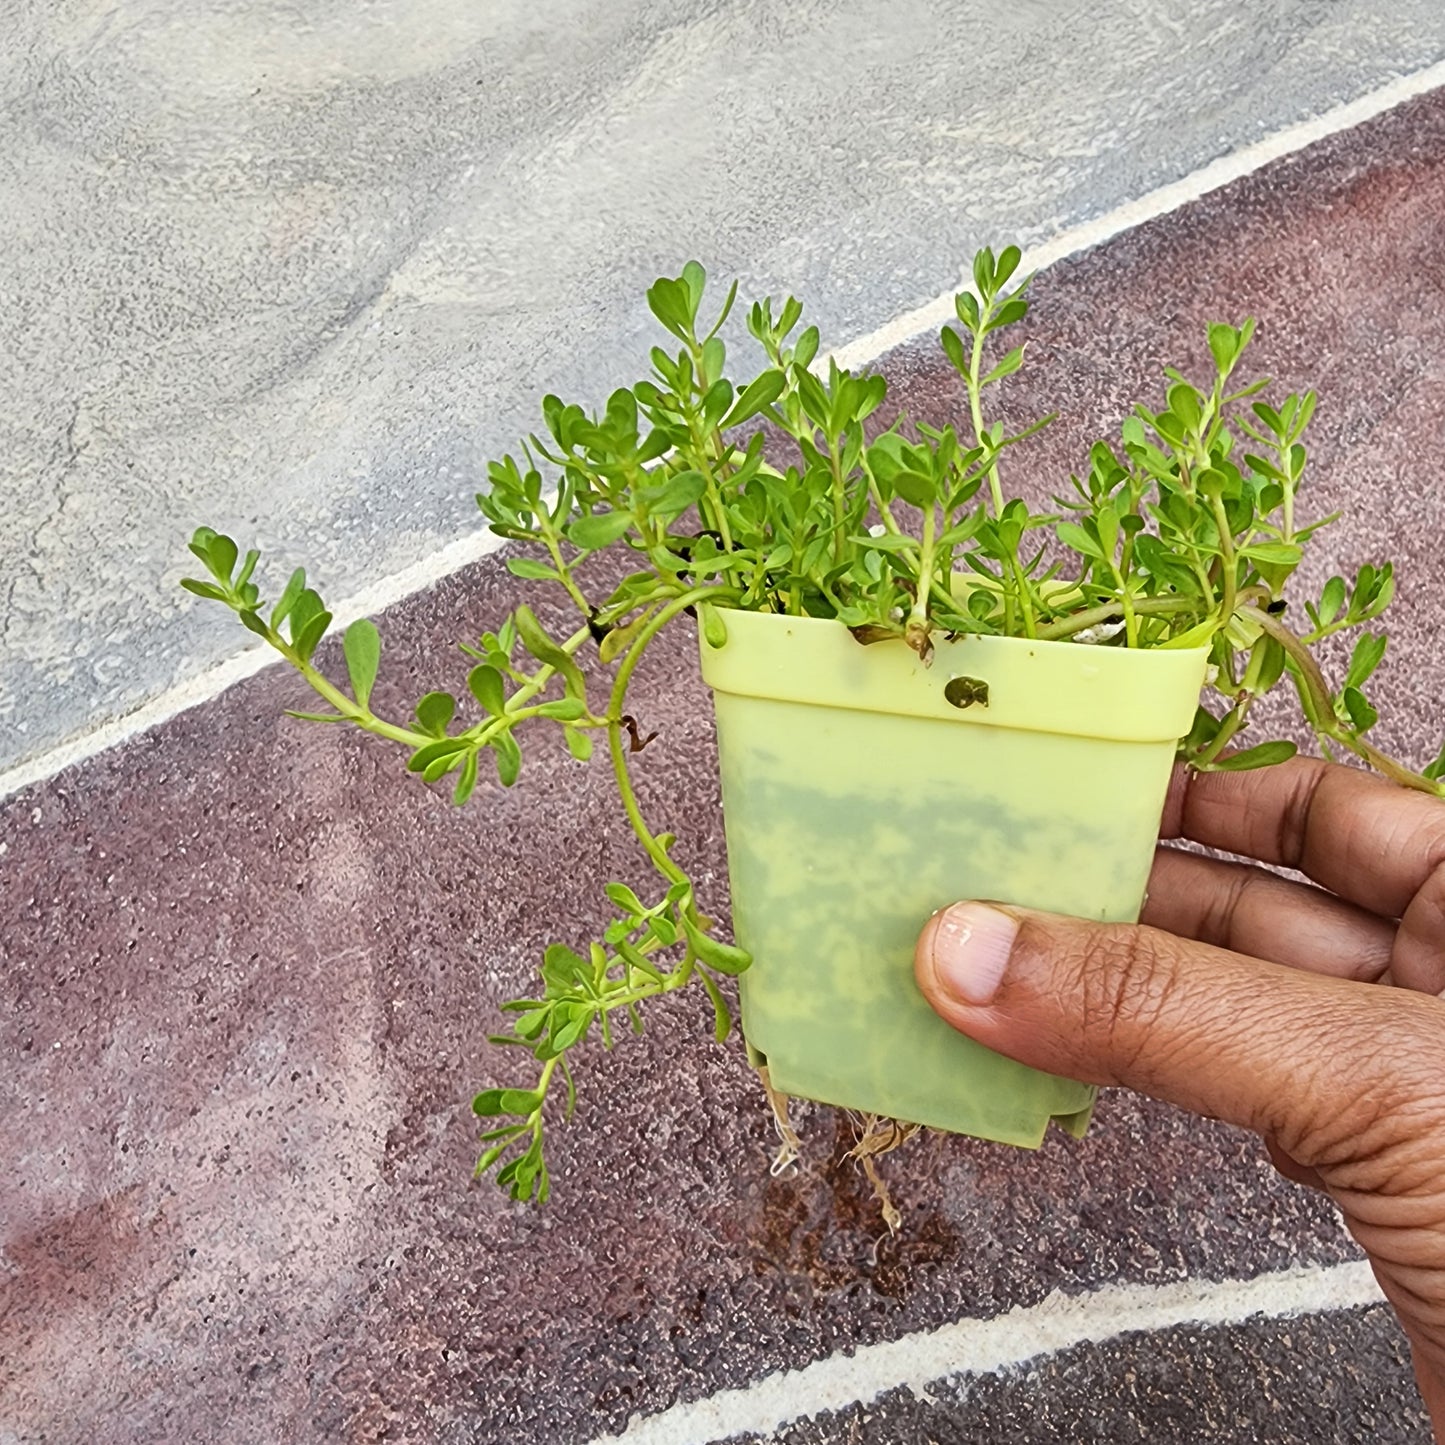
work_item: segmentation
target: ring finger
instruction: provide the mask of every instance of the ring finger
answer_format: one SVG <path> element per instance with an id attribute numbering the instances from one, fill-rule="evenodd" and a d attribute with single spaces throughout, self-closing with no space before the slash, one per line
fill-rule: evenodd
<path id="1" fill-rule="evenodd" d="M 1393 923 L 1313 886 L 1286 879 L 1262 868 L 1160 847 L 1156 854 L 1142 921 L 1176 934 L 1311 972 L 1369 982 L 1379 982 L 1389 965 L 1396 929 Z"/>

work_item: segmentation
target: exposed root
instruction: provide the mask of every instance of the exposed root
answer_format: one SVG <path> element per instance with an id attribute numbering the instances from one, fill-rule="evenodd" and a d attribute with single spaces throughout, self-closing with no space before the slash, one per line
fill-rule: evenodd
<path id="1" fill-rule="evenodd" d="M 772 1086 L 767 1065 L 760 1065 L 756 1071 L 767 1096 L 780 1142 L 770 1169 L 771 1176 L 777 1177 L 789 1171 L 802 1155 L 802 1143 L 789 1118 L 788 1106 L 789 1096 L 778 1091 Z"/>
<path id="2" fill-rule="evenodd" d="M 875 1158 L 902 1147 L 920 1132 L 922 1126 L 873 1114 L 861 1115 L 848 1111 L 855 1133 L 855 1145 L 844 1157 L 857 1161 L 868 1180 L 890 1234 L 897 1235 L 903 1216 L 892 1201 L 886 1185 L 875 1164 Z"/>
<path id="3" fill-rule="evenodd" d="M 853 1129 L 855 1142 L 843 1159 L 855 1161 L 868 1181 L 890 1236 L 896 1236 L 901 1228 L 902 1214 L 893 1202 L 875 1160 L 904 1146 L 922 1131 L 920 1125 L 875 1114 L 863 1114 L 845 1110 Z M 789 1117 L 789 1096 L 773 1087 L 767 1065 L 760 1065 L 755 1070 L 767 1097 L 780 1143 L 769 1170 L 773 1177 L 779 1177 L 792 1169 L 802 1156 L 804 1146 Z"/>

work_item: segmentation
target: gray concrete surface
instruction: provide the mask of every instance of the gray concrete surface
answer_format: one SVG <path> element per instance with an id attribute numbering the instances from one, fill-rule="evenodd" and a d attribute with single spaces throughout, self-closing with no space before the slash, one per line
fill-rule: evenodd
<path id="1" fill-rule="evenodd" d="M 201 520 L 238 531 L 288 561 L 306 560 L 331 594 L 343 596 L 476 527 L 471 500 L 485 459 L 530 423 L 535 397 L 550 386 L 593 398 L 630 373 L 646 281 L 692 255 L 756 288 L 798 290 L 839 343 L 954 284 L 962 258 L 984 239 L 1040 239 L 1445 54 L 1445 16 L 1436 0 L 1098 0 L 768 4 L 758 0 L 573 0 L 542 6 L 511 0 L 294 4 L 213 0 L 2 0 L 0 13 L 0 245 L 6 258 L 0 333 L 0 770 L 119 715 L 239 648 L 243 634 L 175 590 L 187 531 Z"/>

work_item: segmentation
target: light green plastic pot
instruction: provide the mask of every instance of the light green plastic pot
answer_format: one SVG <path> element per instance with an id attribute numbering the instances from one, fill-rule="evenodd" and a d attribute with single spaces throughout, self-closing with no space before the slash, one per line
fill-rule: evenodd
<path id="1" fill-rule="evenodd" d="M 702 673 L 715 696 L 735 935 L 755 960 L 740 980 L 744 1035 L 775 1088 L 787 1094 L 1021 1146 L 1038 1147 L 1051 1118 L 1077 1137 L 1087 1128 L 1096 1090 L 1007 1060 L 950 1029 L 926 1004 L 913 979 L 914 940 L 933 911 L 958 899 L 994 899 L 1099 920 L 1136 920 L 1142 903 L 1177 741 L 1192 726 L 1208 650 L 1148 651 L 988 637 L 939 642 L 930 667 L 900 641 L 862 646 L 837 622 L 731 611 L 720 614 L 728 636 L 721 648 L 702 642 Z"/>

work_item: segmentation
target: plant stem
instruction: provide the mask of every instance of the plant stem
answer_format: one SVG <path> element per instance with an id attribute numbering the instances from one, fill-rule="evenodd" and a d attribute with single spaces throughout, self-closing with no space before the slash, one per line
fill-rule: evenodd
<path id="1" fill-rule="evenodd" d="M 935 506 L 931 503 L 922 509 L 922 534 L 919 564 L 919 584 L 907 626 L 907 632 L 911 646 L 915 637 L 920 652 L 926 640 L 928 627 L 928 601 L 931 594 L 930 584 L 933 574 L 936 528 Z"/>
<path id="2" fill-rule="evenodd" d="M 712 460 L 721 463 L 724 450 L 720 429 L 713 428 L 713 440 L 718 454 L 710 458 L 706 438 L 697 424 L 700 413 L 687 406 L 686 418 L 696 457 L 705 480 L 707 501 L 713 528 L 722 540 L 721 545 L 724 551 L 732 551 L 730 532 L 718 477 L 712 465 Z M 696 340 L 689 329 L 688 349 L 691 354 L 699 399 L 705 397 L 711 380 L 705 372 L 703 347 Z"/>
<path id="3" fill-rule="evenodd" d="M 690 957 L 670 972 L 662 975 L 661 980 L 650 980 L 644 984 L 636 985 L 607 995 L 603 1006 L 609 1011 L 677 990 L 687 984 L 692 976 L 695 958 Z"/>
<path id="4" fill-rule="evenodd" d="M 588 602 L 572 578 L 570 569 L 561 556 L 560 545 L 561 538 L 554 525 L 553 520 L 546 505 L 540 505 L 537 514 L 541 530 L 541 537 L 559 575 L 561 583 L 571 599 L 584 616 L 588 616 Z M 565 484 L 558 496 L 565 495 Z"/>
<path id="5" fill-rule="evenodd" d="M 973 333 L 970 367 L 966 385 L 969 399 L 971 418 L 977 445 L 989 449 L 990 461 L 986 471 L 994 520 L 999 519 L 1005 509 L 997 463 L 997 454 L 986 439 L 984 421 L 982 413 L 980 372 L 984 349 L 983 330 L 993 307 L 990 301 L 984 304 L 979 317 L 979 330 Z M 1012 593 L 1006 585 L 1003 594 L 1005 635 L 1013 635 L 1014 601 Z M 1031 620 L 1029 624 L 1030 635 L 1035 635 Z"/>
<path id="6" fill-rule="evenodd" d="M 1241 610 L 1281 644 L 1293 665 L 1291 669 L 1307 719 L 1323 744 L 1328 739 L 1350 750 L 1378 772 L 1400 785 L 1438 797 L 1445 796 L 1445 783 L 1436 782 L 1392 759 L 1340 724 L 1334 712 L 1333 694 L 1316 661 L 1298 637 L 1273 615 L 1250 606 Z"/>
<path id="7" fill-rule="evenodd" d="M 986 306 L 980 317 L 980 332 L 974 334 L 967 385 L 973 427 L 977 444 L 981 447 L 988 447 L 985 437 L 981 403 L 980 372 L 984 349 L 984 344 L 981 329 L 987 320 L 992 306 Z M 1004 505 L 995 454 L 988 467 L 987 473 L 994 518 L 1001 516 Z"/>
<path id="8" fill-rule="evenodd" d="M 308 661 L 303 659 L 278 631 L 268 626 L 267 639 L 301 674 L 314 691 L 357 727 L 416 750 L 439 739 L 380 719 L 345 694 Z M 536 715 L 536 710 L 519 707 L 545 688 L 555 674 L 553 666 L 544 665 L 508 698 L 506 711 L 502 716 L 490 718 L 462 735 L 473 737 L 477 747 L 484 746 L 493 735 L 517 722 Z M 590 637 L 590 629 L 584 626 L 558 645 L 570 655 Z M 586 612 L 585 598 L 582 605 Z"/>
<path id="9" fill-rule="evenodd" d="M 356 726 L 371 733 L 416 749 L 436 740 L 430 736 L 385 721 L 377 717 L 367 708 L 362 707 L 333 684 L 308 661 L 303 659 L 275 630 L 268 627 L 268 640 L 301 674 L 313 690 Z"/>
<path id="10" fill-rule="evenodd" d="M 646 622 L 620 664 L 609 700 L 607 717 L 609 750 L 617 786 L 629 821 L 639 841 L 660 873 L 671 882 L 686 882 L 686 876 L 647 827 L 631 783 L 623 737 L 622 719 L 626 693 L 630 678 L 646 648 L 659 631 L 687 608 L 703 601 L 738 600 L 735 590 L 703 585 L 675 597 Z"/>
<path id="11" fill-rule="evenodd" d="M 887 532 L 896 536 L 903 535 L 902 531 L 888 506 L 883 500 L 875 475 L 868 460 L 867 450 L 865 446 L 860 457 L 860 463 L 867 479 L 870 497 L 884 527 Z"/>
<path id="12" fill-rule="evenodd" d="M 954 594 L 944 578 L 935 576 L 932 580 L 930 588 L 931 593 L 951 611 L 956 612 L 960 610 L 958 598 Z M 951 571 L 946 575 L 951 578 Z"/>
<path id="13" fill-rule="evenodd" d="M 1016 554 L 1009 558 L 1009 563 L 1019 595 L 1019 600 L 1022 611 L 1026 638 L 1036 639 L 1038 635 L 1037 618 L 1034 609 L 1030 586 L 1023 567 Z"/>
<path id="14" fill-rule="evenodd" d="M 1220 728 L 1213 741 L 1192 760 L 1194 767 L 1202 769 L 1215 761 L 1229 743 L 1238 733 L 1245 723 L 1252 699 L 1248 696 L 1237 701 L 1222 721 Z"/>
<path id="15" fill-rule="evenodd" d="M 1223 590 L 1220 615 L 1227 619 L 1235 610 L 1238 570 L 1234 545 L 1227 514 L 1222 497 L 1216 492 L 1211 495 L 1211 509 L 1219 535 L 1221 553 Z"/>
<path id="16" fill-rule="evenodd" d="M 846 549 L 845 508 L 845 491 L 840 459 L 837 452 L 837 439 L 829 438 L 829 457 L 832 480 L 833 558 L 835 565 L 842 562 Z"/>
<path id="17" fill-rule="evenodd" d="M 561 1055 L 546 1062 L 534 1090 L 542 1096 L 537 1107 L 527 1118 L 534 1140 L 539 1139 L 543 1131 L 543 1113 L 551 1082 Z"/>
<path id="18" fill-rule="evenodd" d="M 1112 601 L 1070 615 L 1039 628 L 1037 634 L 1038 640 L 1062 640 L 1088 628 L 1121 616 L 1123 611 L 1117 602 Z M 1137 615 L 1167 615 L 1195 610 L 1198 604 L 1187 598 L 1140 598 L 1133 603 Z"/>
<path id="19" fill-rule="evenodd" d="M 1133 594 L 1125 579 L 1131 571 L 1132 537 L 1125 532 L 1122 550 L 1121 565 L 1116 566 L 1113 557 L 1109 558 L 1109 565 L 1119 589 L 1125 623 L 1126 644 L 1130 647 L 1138 647 L 1138 618 L 1135 610 Z"/>
<path id="20" fill-rule="evenodd" d="M 716 473 L 709 469 L 708 474 L 716 496 L 717 516 L 717 529 L 721 538 L 721 550 L 729 552 L 733 550 L 733 546 L 726 506 L 722 494 L 722 479 L 721 472 L 731 454 L 731 448 L 724 443 L 720 429 L 714 429 L 713 438 L 715 451 L 714 460 L 717 466 Z"/>

